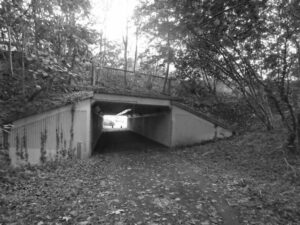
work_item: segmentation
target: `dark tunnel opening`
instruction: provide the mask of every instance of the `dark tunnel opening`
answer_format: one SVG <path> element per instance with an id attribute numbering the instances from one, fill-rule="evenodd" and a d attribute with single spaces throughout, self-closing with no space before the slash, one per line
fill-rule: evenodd
<path id="1" fill-rule="evenodd" d="M 93 155 L 98 154 L 110 152 L 145 152 L 149 151 L 153 149 L 166 149 L 166 147 L 161 144 L 147 138 L 132 131 L 128 130 L 119 130 L 115 131 L 106 131 L 102 133 L 97 142 L 97 143 L 94 148 Z"/>
<path id="2" fill-rule="evenodd" d="M 168 106 L 146 105 L 139 105 L 127 103 L 95 102 L 92 107 L 92 132 L 93 154 L 108 152 L 131 151 L 147 151 L 154 148 L 166 148 L 162 141 L 159 138 L 162 137 L 168 141 L 169 137 L 168 130 L 169 132 L 170 109 Z M 129 126 L 124 129 L 124 127 L 116 129 L 112 129 L 112 127 L 104 121 L 105 115 L 116 116 L 124 116 L 128 119 Z"/>

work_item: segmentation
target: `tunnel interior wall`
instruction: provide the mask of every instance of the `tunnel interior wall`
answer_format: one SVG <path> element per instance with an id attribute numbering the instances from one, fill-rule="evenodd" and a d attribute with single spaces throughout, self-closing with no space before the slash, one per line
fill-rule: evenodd
<path id="1" fill-rule="evenodd" d="M 91 119 L 92 135 L 92 149 L 94 149 L 95 148 L 100 137 L 103 131 L 103 117 L 96 114 L 94 110 L 93 109 L 91 113 L 92 121 Z"/>
<path id="2" fill-rule="evenodd" d="M 171 133 L 172 129 L 171 118 L 171 113 L 163 113 L 161 114 L 155 114 L 151 115 L 143 116 L 128 118 L 128 129 L 134 132 L 146 137 L 163 145 L 170 147 L 171 145 L 171 138 L 172 134 Z"/>
<path id="3" fill-rule="evenodd" d="M 176 106 L 172 106 L 172 119 L 173 123 L 172 132 L 172 146 L 179 146 L 190 145 L 199 143 L 217 138 L 223 138 L 231 136 L 232 132 L 215 124 L 192 113 L 182 109 Z"/>

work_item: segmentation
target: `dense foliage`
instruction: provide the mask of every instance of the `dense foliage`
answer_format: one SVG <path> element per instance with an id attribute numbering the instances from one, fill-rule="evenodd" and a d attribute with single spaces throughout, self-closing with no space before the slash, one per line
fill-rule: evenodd
<path id="1" fill-rule="evenodd" d="M 0 28 L 1 32 L 0 51 L 0 79 L 4 81 L 0 85 L 0 100 L 6 101 L 17 96 L 31 101 L 38 93 L 45 91 L 50 91 L 56 88 L 66 90 L 71 83 L 86 80 L 90 73 L 92 64 L 112 66 L 118 66 L 118 56 L 120 53 L 120 48 L 112 42 L 105 39 L 101 33 L 91 28 L 92 20 L 90 13 L 91 6 L 89 0 L 79 1 L 63 0 L 52 1 L 30 0 L 4 0 L 0 2 Z"/>
<path id="2" fill-rule="evenodd" d="M 173 61 L 177 69 L 178 78 L 187 81 L 193 81 L 205 83 L 210 85 L 219 80 L 230 88 L 251 107 L 258 119 L 270 130 L 274 127 L 273 112 L 269 104 L 274 105 L 290 133 L 288 142 L 292 145 L 295 141 L 297 129 L 297 121 L 296 114 L 297 106 L 291 86 L 295 86 L 294 82 L 299 79 L 300 58 L 299 19 L 300 5 L 299 1 L 271 0 L 250 1 L 246 0 L 239 1 L 235 0 L 224 1 L 216 0 L 206 0 L 200 1 L 192 0 L 174 1 L 170 0 L 158 1 L 145 0 L 138 11 L 145 16 L 143 29 L 146 33 L 158 36 L 166 41 L 172 40 L 173 46 L 167 45 L 172 51 Z M 166 54 L 165 60 L 170 60 Z"/>
<path id="3" fill-rule="evenodd" d="M 1 32 L 0 49 L 0 80 L 0 102 L 23 101 L 31 101 L 42 92 L 56 91 L 67 91 L 71 84 L 91 83 L 91 76 L 97 66 L 104 66 L 149 71 L 153 74 L 164 73 L 165 77 L 163 88 L 166 92 L 167 80 L 173 70 L 173 64 L 180 84 L 190 83 L 191 89 L 187 90 L 197 97 L 204 93 L 200 91 L 204 85 L 207 91 L 218 99 L 218 84 L 225 84 L 240 103 L 244 101 L 259 120 L 270 130 L 274 127 L 274 112 L 278 113 L 289 132 L 288 145 L 295 144 L 298 126 L 296 90 L 300 67 L 300 2 L 295 0 L 260 0 L 256 1 L 238 0 L 185 0 L 181 1 L 163 0 L 143 0 L 136 10 L 136 43 L 134 60 L 128 52 L 128 46 L 132 41 L 128 35 L 128 28 L 133 21 L 128 19 L 126 33 L 123 38 L 123 43 L 118 44 L 106 39 L 105 33 L 92 29 L 93 19 L 90 13 L 91 5 L 89 0 L 80 1 L 62 0 L 49 1 L 33 0 L 1 0 L 0 5 L 0 28 Z M 149 42 L 145 51 L 138 54 L 138 39 L 142 36 L 146 36 Z M 123 80 L 126 84 L 126 72 Z"/>

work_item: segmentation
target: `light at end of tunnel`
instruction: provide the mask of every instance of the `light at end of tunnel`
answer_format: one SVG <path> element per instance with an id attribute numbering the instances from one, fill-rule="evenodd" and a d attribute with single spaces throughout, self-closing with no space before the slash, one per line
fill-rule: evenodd
<path id="1" fill-rule="evenodd" d="M 126 129 L 127 127 L 127 116 L 111 115 L 104 115 L 103 118 L 103 127 L 106 129 Z"/>

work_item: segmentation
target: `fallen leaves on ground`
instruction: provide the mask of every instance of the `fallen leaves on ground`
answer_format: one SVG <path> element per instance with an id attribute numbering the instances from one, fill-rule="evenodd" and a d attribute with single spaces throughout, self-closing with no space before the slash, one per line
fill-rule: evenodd
<path id="1" fill-rule="evenodd" d="M 55 163 L 50 163 L 44 166 L 13 169 L 9 168 L 1 169 L 0 190 L 0 224 L 24 224 L 53 225 L 76 224 L 80 225 L 101 224 L 123 225 L 127 224 L 170 225 L 177 224 L 204 225 L 223 224 L 227 225 L 244 224 L 288 224 L 293 225 L 299 224 L 300 216 L 299 184 L 287 176 L 284 161 L 278 166 L 280 152 L 266 152 L 266 148 L 271 149 L 280 143 L 277 137 L 266 136 L 263 141 L 259 141 L 259 134 L 248 135 L 205 145 L 176 149 L 171 151 L 154 148 L 147 151 L 129 151 L 109 153 L 93 157 L 89 160 Z M 296 163 L 287 158 L 297 170 Z"/>
<path id="2" fill-rule="evenodd" d="M 53 224 L 57 225 L 64 224 L 77 224 L 81 225 L 96 224 L 114 224 L 118 225 L 129 224 L 223 224 L 222 212 L 216 205 L 221 204 L 213 198 L 215 193 L 210 191 L 203 176 L 187 162 L 165 151 L 155 150 L 149 152 L 123 153 L 111 153 L 95 157 L 88 160 L 64 163 L 56 163 L 38 167 L 29 167 L 22 170 L 15 170 L 7 171 L 7 180 L 0 183 L 1 193 L 1 219 L 0 224 L 36 224 L 40 225 Z M 232 218 L 234 213 L 227 209 L 226 213 Z"/>
<path id="3" fill-rule="evenodd" d="M 214 143 L 175 150 L 174 154 L 187 159 L 193 164 L 206 169 L 202 170 L 207 178 L 216 183 L 217 188 L 222 191 L 228 205 L 234 208 L 238 209 L 240 218 L 242 224 L 268 224 L 272 225 L 281 224 L 300 224 L 300 159 L 299 155 L 289 153 L 284 150 L 284 136 L 281 130 L 271 132 L 258 131 L 249 133 L 226 140 L 221 140 Z M 284 159 L 288 160 L 293 169 L 289 168 Z"/>

